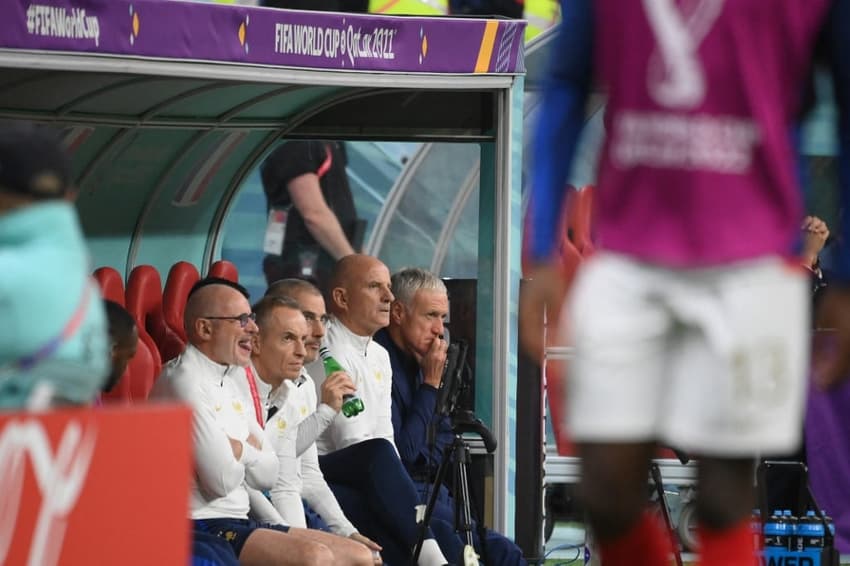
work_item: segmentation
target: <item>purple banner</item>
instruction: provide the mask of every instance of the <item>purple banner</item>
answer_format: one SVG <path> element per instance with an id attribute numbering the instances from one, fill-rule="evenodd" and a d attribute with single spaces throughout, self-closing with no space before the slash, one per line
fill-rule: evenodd
<path id="1" fill-rule="evenodd" d="M 33 50 L 97 53 L 142 57 L 257 64 L 315 69 L 420 73 L 524 73 L 522 52 L 525 21 L 380 16 L 296 11 L 163 0 L 138 0 L 131 2 L 119 0 L 2 0 L 4 5 L 0 26 L 0 47 Z"/>
<path id="2" fill-rule="evenodd" d="M 850 553 L 850 376 L 843 383 L 828 391 L 824 391 L 814 387 L 810 387 L 805 422 L 805 441 L 807 461 L 811 488 L 818 503 L 825 512 L 833 518 L 836 527 L 835 546 L 843 554 Z M 819 355 L 833 355 L 835 350 L 834 335 L 823 331 L 815 333 L 814 352 Z"/>

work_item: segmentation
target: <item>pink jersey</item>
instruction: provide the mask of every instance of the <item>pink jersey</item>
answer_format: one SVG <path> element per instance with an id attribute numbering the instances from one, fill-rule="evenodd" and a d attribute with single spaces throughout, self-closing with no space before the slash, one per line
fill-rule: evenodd
<path id="1" fill-rule="evenodd" d="M 816 36 L 828 8 L 829 0 L 597 0 L 594 4 L 596 70 L 602 87 L 609 95 L 605 124 L 607 134 L 602 156 L 595 205 L 599 246 L 652 262 L 677 267 L 706 266 L 772 254 L 788 255 L 798 235 L 802 214 L 791 133 L 805 87 Z"/>

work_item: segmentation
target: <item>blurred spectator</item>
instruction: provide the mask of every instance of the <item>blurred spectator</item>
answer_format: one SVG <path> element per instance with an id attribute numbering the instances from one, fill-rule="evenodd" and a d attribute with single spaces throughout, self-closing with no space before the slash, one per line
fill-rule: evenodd
<path id="1" fill-rule="evenodd" d="M 90 275 L 90 258 L 75 209 L 69 201 L 71 194 L 71 170 L 69 160 L 52 132 L 28 123 L 16 123 L 0 126 L 0 295 L 0 320 L 4 322 L 0 337 L 0 408 L 42 408 L 54 401 L 87 404 L 95 398 L 109 371 L 106 319 L 97 287 Z"/>
<path id="2" fill-rule="evenodd" d="M 336 260 L 352 253 L 359 247 L 362 234 L 346 172 L 346 157 L 343 145 L 335 142 L 309 141 L 292 141 L 281 144 L 261 165 L 261 175 L 269 213 L 269 218 L 264 246 L 265 257 L 263 267 L 269 284 L 281 279 L 296 277 L 310 280 L 324 290 L 324 286 Z"/>
<path id="3" fill-rule="evenodd" d="M 136 353 L 139 338 L 135 321 L 130 313 L 118 303 L 110 300 L 104 300 L 104 304 L 107 314 L 111 353 L 111 372 L 102 387 L 102 392 L 110 392 L 118 383 L 125 372 L 130 361 Z"/>

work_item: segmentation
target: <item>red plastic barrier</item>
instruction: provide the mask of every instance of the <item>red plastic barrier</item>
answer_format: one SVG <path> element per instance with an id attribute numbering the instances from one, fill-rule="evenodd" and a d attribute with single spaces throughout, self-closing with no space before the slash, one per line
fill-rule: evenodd
<path id="1" fill-rule="evenodd" d="M 172 405 L 147 405 L 143 407 L 117 409 L 101 408 L 73 409 L 40 414 L 0 413 L 0 552 L 0 564 L 37 564 L 41 566 L 96 564 L 120 564 L 124 566 L 175 565 L 188 564 L 190 544 L 189 491 L 192 472 L 191 412 L 187 407 Z"/>

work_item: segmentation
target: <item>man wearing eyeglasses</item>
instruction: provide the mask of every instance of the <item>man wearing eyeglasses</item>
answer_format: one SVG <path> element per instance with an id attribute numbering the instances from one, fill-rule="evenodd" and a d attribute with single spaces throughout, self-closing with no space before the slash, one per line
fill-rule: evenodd
<path id="1" fill-rule="evenodd" d="M 246 292 L 240 285 L 219 278 L 207 278 L 198 282 L 189 293 L 184 318 L 189 344 L 183 353 L 167 365 L 152 392 L 152 397 L 176 397 L 192 406 L 194 425 L 195 478 L 190 499 L 191 516 L 196 530 L 227 540 L 242 565 L 332 564 L 333 554 L 325 545 L 311 540 L 281 524 L 261 523 L 247 518 L 250 506 L 247 487 L 262 490 L 270 489 L 277 478 L 278 460 L 270 444 L 262 441 L 265 435 L 250 410 L 250 401 L 242 396 L 232 377 L 250 363 L 253 337 L 258 331 Z"/>

